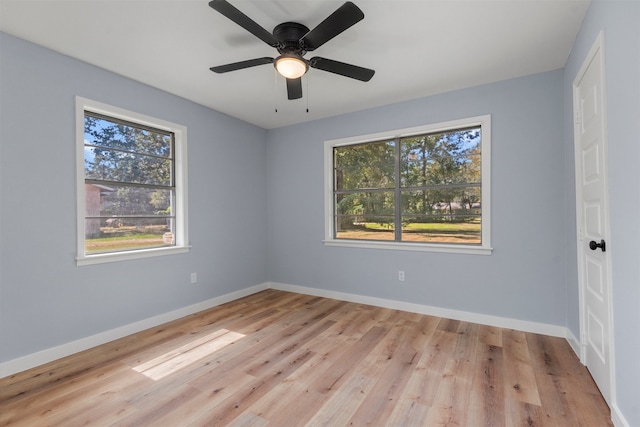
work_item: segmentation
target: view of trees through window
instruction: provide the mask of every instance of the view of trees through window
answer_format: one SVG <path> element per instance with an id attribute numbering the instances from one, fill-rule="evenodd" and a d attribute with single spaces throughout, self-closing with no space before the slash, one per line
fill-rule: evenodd
<path id="1" fill-rule="evenodd" d="M 171 207 L 175 205 L 174 162 L 174 135 L 168 132 L 114 119 L 85 111 L 84 125 L 85 219 L 85 253 L 90 254 L 169 246 L 175 245 L 174 214 Z"/>
<path id="2" fill-rule="evenodd" d="M 481 126 L 375 142 L 334 147 L 334 233 L 336 239 L 349 239 L 460 244 L 481 244 Z"/>

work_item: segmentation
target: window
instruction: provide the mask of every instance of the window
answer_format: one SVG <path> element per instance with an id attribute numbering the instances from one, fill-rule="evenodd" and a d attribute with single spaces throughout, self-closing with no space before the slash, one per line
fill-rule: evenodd
<path id="1" fill-rule="evenodd" d="M 78 249 L 77 264 L 81 265 L 182 252 L 188 250 L 186 195 L 186 127 L 78 97 L 76 101 L 78 176 Z"/>
<path id="2" fill-rule="evenodd" d="M 393 249 L 490 254 L 491 250 L 490 237 L 490 115 L 360 137 L 326 141 L 325 148 L 325 243 L 331 245 L 386 248 Z"/>

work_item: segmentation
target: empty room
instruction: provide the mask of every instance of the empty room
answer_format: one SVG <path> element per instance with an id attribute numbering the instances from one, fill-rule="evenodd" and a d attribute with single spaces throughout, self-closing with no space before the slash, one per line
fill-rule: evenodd
<path id="1" fill-rule="evenodd" d="M 0 0 L 0 426 L 562 426 L 640 427 L 640 167 L 640 0 L 211 0 Z"/>

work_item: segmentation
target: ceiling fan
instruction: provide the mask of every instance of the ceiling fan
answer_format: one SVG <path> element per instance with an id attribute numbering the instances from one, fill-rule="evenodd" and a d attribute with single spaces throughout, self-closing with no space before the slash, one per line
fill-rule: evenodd
<path id="1" fill-rule="evenodd" d="M 353 3 L 348 1 L 335 11 L 311 31 L 305 25 L 294 22 L 285 22 L 277 25 L 271 34 L 265 29 L 232 5 L 226 0 L 211 0 L 209 6 L 277 50 L 280 55 L 276 58 L 264 57 L 212 67 L 209 70 L 218 73 L 224 73 L 260 65 L 273 63 L 277 71 L 286 78 L 288 99 L 298 99 L 302 97 L 302 84 L 301 79 L 310 67 L 366 82 L 372 78 L 376 71 L 369 69 L 317 56 L 307 60 L 303 58 L 305 54 L 318 48 L 364 18 L 364 13 Z"/>

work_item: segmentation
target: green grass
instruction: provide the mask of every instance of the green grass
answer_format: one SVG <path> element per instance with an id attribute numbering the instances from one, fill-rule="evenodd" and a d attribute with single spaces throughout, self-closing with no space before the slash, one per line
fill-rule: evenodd
<path id="1" fill-rule="evenodd" d="M 162 234 L 128 232 L 121 232 L 116 235 L 105 237 L 85 239 L 85 251 L 87 254 L 108 252 L 114 252 L 126 250 L 143 249 L 147 248 L 167 246 L 163 241 Z"/>
<path id="2" fill-rule="evenodd" d="M 149 239 L 157 239 L 161 240 L 163 236 L 155 234 L 148 233 L 146 234 L 131 234 L 105 237 L 86 239 L 87 242 L 98 243 L 110 242 L 119 241 L 125 241 Z"/>
<path id="3" fill-rule="evenodd" d="M 403 226 L 403 231 L 408 232 L 430 232 L 451 233 L 480 231 L 481 226 L 479 222 L 471 222 L 449 223 L 442 222 L 440 223 L 411 223 Z M 382 230 L 386 231 L 391 228 L 385 224 L 369 223 L 363 224 L 367 229 L 374 230 Z"/>
<path id="4" fill-rule="evenodd" d="M 478 220 L 477 222 L 442 223 L 415 223 L 407 224 L 402 230 L 402 242 L 440 243 L 481 244 L 481 224 Z M 338 232 L 337 237 L 341 239 L 374 240 L 387 241 L 394 240 L 394 233 L 392 229 L 385 224 L 371 223 L 362 223 L 356 228 L 342 230 Z"/>

